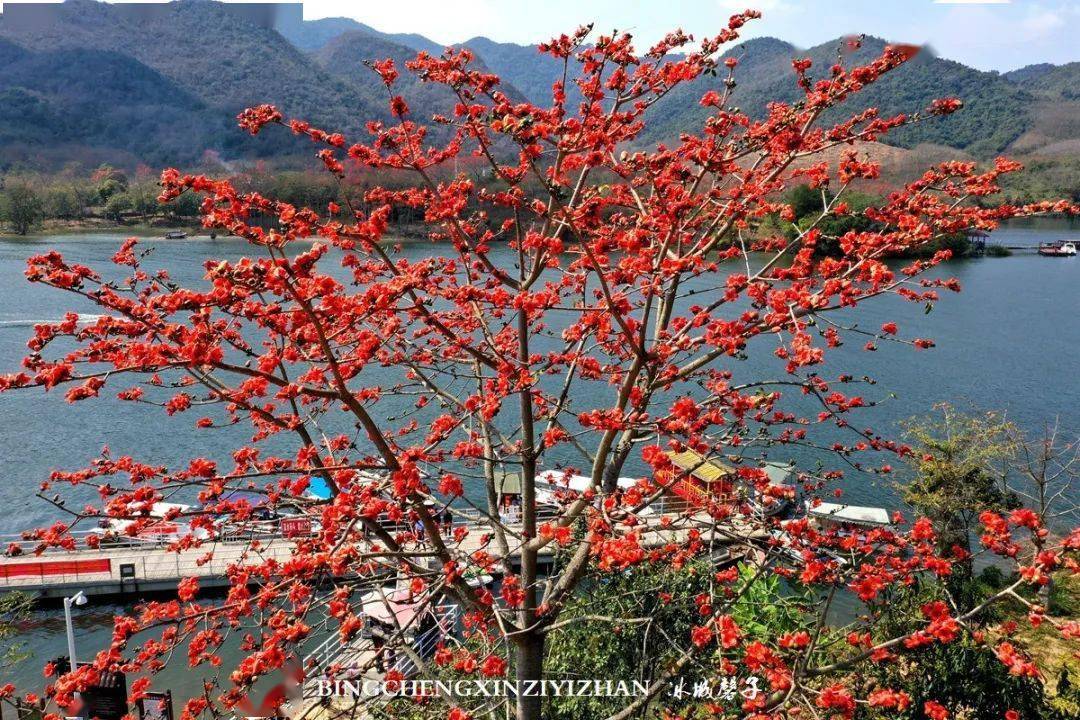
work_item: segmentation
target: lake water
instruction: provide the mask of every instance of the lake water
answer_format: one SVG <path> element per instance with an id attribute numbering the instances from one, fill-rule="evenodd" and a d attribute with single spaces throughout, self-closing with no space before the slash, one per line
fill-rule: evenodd
<path id="1" fill-rule="evenodd" d="M 1058 417 L 1064 430 L 1080 431 L 1080 385 L 1076 380 L 1077 355 L 1080 350 L 1080 258 L 1054 259 L 1021 252 L 1012 257 L 959 260 L 940 267 L 934 275 L 958 277 L 964 289 L 959 295 L 947 294 L 928 315 L 921 307 L 890 298 L 872 302 L 859 311 L 860 325 L 874 329 L 887 319 L 897 321 L 905 337 L 933 337 L 938 347 L 922 352 L 886 343 L 877 353 L 865 353 L 856 338 L 834 353 L 824 374 L 851 371 L 872 376 L 879 382 L 866 396 L 891 399 L 864 415 L 866 422 L 887 434 L 900 420 L 929 412 L 935 403 L 946 401 L 965 407 L 1007 411 L 1009 418 L 1033 432 Z M 33 495 L 39 483 L 52 469 L 81 467 L 107 444 L 115 454 L 130 452 L 144 460 L 172 466 L 197 454 L 222 458 L 241 436 L 194 431 L 191 414 L 168 417 L 159 409 L 107 399 L 68 405 L 60 394 L 33 392 L 0 395 L 3 424 L 0 439 L 0 534 L 37 526 L 56 516 L 48 504 Z M 27 283 L 23 276 L 26 257 L 56 246 L 71 260 L 104 268 L 122 235 L 0 238 L 0 373 L 16 370 L 34 323 L 59 319 L 65 311 L 93 313 L 93 306 L 75 304 L 71 295 Z M 147 241 L 155 250 L 147 266 L 164 267 L 179 283 L 201 283 L 205 257 L 236 259 L 250 250 L 236 240 Z M 38 689 L 41 663 L 65 652 L 62 614 L 41 610 L 24 629 L 35 657 L 8 673 L 20 687 Z M 1015 223 L 994 233 L 992 243 L 1029 246 L 1080 234 L 1080 225 L 1057 221 Z M 105 642 L 115 605 L 92 604 L 78 610 L 78 644 L 84 656 Z M 853 474 L 844 481 L 845 497 L 850 503 L 900 507 L 890 480 Z M 738 376 L 776 376 L 778 366 L 766 350 L 731 368 Z M 154 685 L 172 688 L 179 698 L 199 684 L 177 667 Z M 411 257 L 439 251 L 426 243 L 407 244 L 402 252 Z M 795 454 L 790 459 L 809 461 Z"/>

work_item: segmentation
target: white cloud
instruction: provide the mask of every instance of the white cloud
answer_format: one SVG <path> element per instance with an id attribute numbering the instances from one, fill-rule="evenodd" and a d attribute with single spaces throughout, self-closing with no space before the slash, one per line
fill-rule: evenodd
<path id="1" fill-rule="evenodd" d="M 784 0 L 717 0 L 717 5 L 722 11 L 734 13 L 738 13 L 750 9 L 761 11 L 763 15 L 775 14 L 781 12 L 791 11 L 797 8 Z"/>
<path id="2" fill-rule="evenodd" d="M 1064 24 L 1064 19 L 1056 12 L 1033 7 L 1029 13 L 1021 22 L 1021 27 L 1028 39 L 1036 39 L 1053 31 Z"/>

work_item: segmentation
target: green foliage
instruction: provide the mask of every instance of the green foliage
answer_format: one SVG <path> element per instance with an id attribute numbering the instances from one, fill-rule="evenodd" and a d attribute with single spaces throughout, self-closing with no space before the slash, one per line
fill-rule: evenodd
<path id="1" fill-rule="evenodd" d="M 119 193 L 110 197 L 106 203 L 104 209 L 105 217 L 116 222 L 122 222 L 125 215 L 132 210 L 133 204 L 130 196 L 126 193 Z"/>
<path id="2" fill-rule="evenodd" d="M 1080 717 L 1080 668 L 1075 664 L 1063 664 L 1057 676 L 1056 692 L 1054 697 L 1049 700 L 1051 706 L 1062 718 L 1073 718 Z"/>
<path id="3" fill-rule="evenodd" d="M 790 205 L 798 221 L 808 220 L 822 213 L 826 203 L 832 196 L 826 191 L 812 188 L 808 185 L 802 184 L 789 189 L 784 197 L 784 202 Z"/>
<path id="4" fill-rule="evenodd" d="M 917 251 L 901 253 L 900 257 L 929 257 L 944 249 L 950 251 L 953 258 L 960 258 L 968 256 L 971 251 L 971 243 L 965 234 L 957 233 L 938 238 L 923 246 L 919 247 Z"/>
<path id="5" fill-rule="evenodd" d="M 1005 246 L 998 244 L 991 244 L 986 247 L 985 253 L 987 257 L 1007 257 L 1013 255 L 1013 252 Z"/>
<path id="6" fill-rule="evenodd" d="M 907 692 L 912 698 L 912 706 L 901 714 L 894 710 L 871 714 L 867 717 L 884 720 L 924 720 L 923 703 L 930 699 L 936 700 L 950 709 L 956 718 L 1002 718 L 1006 709 L 1016 710 L 1022 720 L 1053 720 L 1068 717 L 1056 714 L 1048 702 L 1042 682 L 1035 678 L 1013 676 L 987 645 L 978 643 L 965 635 L 948 644 L 939 643 L 905 654 L 896 660 L 868 666 L 862 681 L 870 687 L 879 686 Z M 926 622 L 919 608 L 926 603 L 946 598 L 945 586 L 925 579 L 909 587 L 899 586 L 893 588 L 875 630 L 878 640 L 905 635 L 923 627 Z M 971 593 L 981 596 L 986 592 L 977 581 L 969 580 L 972 584 Z"/>
<path id="7" fill-rule="evenodd" d="M 155 215 L 164 209 L 158 202 L 157 198 L 159 194 L 160 190 L 155 183 L 143 182 L 131 187 L 126 194 L 130 199 L 131 209 L 136 215 L 145 216 Z"/>
<path id="8" fill-rule="evenodd" d="M 986 509 L 1001 510 L 1014 506 L 1015 500 L 1006 494 L 992 469 L 1011 454 L 1013 446 L 1009 431 L 1011 427 L 998 413 L 967 414 L 945 404 L 937 406 L 937 416 L 909 420 L 903 424 L 907 438 L 913 449 L 910 460 L 916 476 L 903 489 L 904 499 L 919 511 L 932 518 L 948 518 L 957 513 L 976 514 Z"/>
<path id="9" fill-rule="evenodd" d="M 186 193 L 165 206 L 166 216 L 175 219 L 188 219 L 196 217 L 199 212 L 200 203 L 197 197 L 190 193 Z"/>
<path id="10" fill-rule="evenodd" d="M 18 640 L 20 633 L 20 624 L 28 618 L 32 603 L 30 596 L 20 592 L 10 592 L 0 595 L 0 670 L 7 668 L 25 659 L 30 654 L 25 651 L 24 643 Z"/>
<path id="11" fill-rule="evenodd" d="M 842 254 L 839 239 L 849 232 L 872 232 L 880 226 L 863 214 L 867 208 L 882 203 L 882 198 L 866 193 L 849 190 L 845 191 L 841 199 L 848 209 L 841 215 L 831 213 L 825 218 L 820 217 L 826 207 L 837 198 L 829 189 L 815 189 L 804 184 L 789 189 L 782 199 L 791 206 L 796 216 L 795 224 L 798 230 L 789 223 L 782 223 L 778 226 L 789 239 L 794 239 L 799 231 L 804 231 L 812 227 L 817 228 L 821 234 L 816 245 L 816 254 L 823 256 L 838 256 Z M 950 249 L 955 257 L 962 257 L 968 254 L 971 245 L 964 235 L 955 235 L 942 238 L 918 249 L 917 256 L 929 256 L 942 249 Z M 832 205 L 834 210 L 840 203 Z"/>
<path id="12" fill-rule="evenodd" d="M 815 598 L 795 588 L 785 585 L 777 575 L 771 573 L 756 577 L 756 571 L 748 566 L 740 566 L 740 589 L 746 589 L 732 607 L 730 613 L 743 632 L 754 640 L 773 641 L 781 634 L 803 629 L 808 618 L 814 616 L 806 614 L 809 608 L 816 606 Z"/>
<path id="13" fill-rule="evenodd" d="M 616 678 L 627 680 L 650 681 L 676 656 L 678 644 L 685 642 L 697 617 L 691 598 L 708 589 L 710 574 L 704 563 L 679 572 L 643 568 L 611 576 L 574 598 L 564 613 L 564 619 L 573 622 L 548 636 L 545 669 L 551 677 L 562 679 Z M 553 720 L 583 720 L 610 715 L 624 702 L 616 698 L 594 697 L 550 699 L 544 716 Z M 611 617 L 612 621 L 584 619 L 591 615 Z"/>
<path id="14" fill-rule="evenodd" d="M 43 220 L 76 221 L 87 218 L 104 218 L 119 224 L 132 216 L 147 220 L 165 218 L 175 221 L 188 220 L 198 215 L 200 201 L 194 194 L 186 194 L 168 205 L 161 205 L 157 199 L 161 189 L 154 181 L 142 180 L 132 183 L 123 172 L 109 166 L 101 166 L 90 177 L 81 177 L 68 173 L 52 177 L 13 175 L 0 179 L 0 194 L 0 221 L 9 223 L 18 232 L 19 228 L 10 214 L 21 207 L 27 230 Z M 298 182 L 293 193 L 299 203 L 309 199 L 317 199 L 317 193 L 305 190 L 304 182 Z M 321 190 L 333 185 L 332 179 L 320 176 Z"/>
<path id="15" fill-rule="evenodd" d="M 986 510 L 999 511 L 1019 506 L 1018 498 L 1006 489 L 994 470 L 1013 453 L 1012 426 L 995 413 L 965 414 L 947 405 L 939 405 L 936 416 L 909 420 L 903 425 L 913 450 L 909 460 L 915 476 L 900 489 L 904 500 L 934 524 L 939 552 L 950 556 L 955 545 L 970 553 L 971 528 L 979 513 Z M 965 607 L 974 607 L 975 599 L 971 592 L 971 560 L 954 563 L 954 572 L 949 581 L 955 600 Z"/>
<path id="16" fill-rule="evenodd" d="M 16 234 L 24 235 L 43 218 L 43 203 L 39 192 L 26 182 L 14 182 L 7 186 L 0 195 L 0 220 L 9 224 Z"/>
<path id="17" fill-rule="evenodd" d="M 681 569 L 644 567 L 611 576 L 578 594 L 564 612 L 562 622 L 568 623 L 554 631 L 547 639 L 545 672 L 557 679 L 606 678 L 651 682 L 678 658 L 694 625 L 703 622 L 693 598 L 711 588 L 713 567 L 703 560 Z M 746 635 L 756 639 L 774 639 L 777 635 L 804 627 L 812 600 L 783 586 L 776 576 L 756 577 L 751 568 L 743 567 L 735 591 L 746 589 L 728 612 Z M 625 706 L 625 699 L 598 697 L 549 698 L 543 716 L 551 720 L 588 720 L 609 715 Z M 696 680 L 711 679 L 715 673 L 690 664 L 677 676 L 690 685 Z"/>
<path id="18" fill-rule="evenodd" d="M 815 252 L 822 256 L 839 256 L 842 252 L 838 240 L 847 232 L 871 232 L 880 227 L 863 213 L 867 208 L 882 203 L 883 198 L 863 192 L 846 190 L 841 199 L 848 210 L 842 215 L 831 214 L 827 217 L 821 218 L 822 211 L 837 197 L 828 189 L 814 189 L 807 185 L 799 185 L 788 190 L 783 197 L 783 201 L 791 206 L 796 216 L 795 224 L 800 232 L 815 226 L 821 233 Z M 898 253 L 902 257 L 929 257 L 941 250 L 949 250 L 954 258 L 966 257 L 971 251 L 971 242 L 964 234 L 955 234 L 936 239 L 912 253 Z M 789 239 L 794 239 L 798 231 L 789 223 L 783 223 L 778 226 Z"/>
<path id="19" fill-rule="evenodd" d="M 79 195 L 73 188 L 58 185 L 49 187 L 44 191 L 42 200 L 43 212 L 44 217 L 70 220 L 81 217 L 83 212 L 83 205 Z"/>

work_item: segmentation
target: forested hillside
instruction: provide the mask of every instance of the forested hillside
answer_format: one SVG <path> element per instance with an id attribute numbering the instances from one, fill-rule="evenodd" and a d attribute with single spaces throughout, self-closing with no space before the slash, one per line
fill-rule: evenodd
<path id="1" fill-rule="evenodd" d="M 389 57 L 402 65 L 419 50 L 439 54 L 442 46 L 418 34 L 384 33 L 353 19 L 335 18 L 293 23 L 276 30 L 235 17 L 214 1 L 191 0 L 169 3 L 163 12 L 140 20 L 95 0 L 66 0 L 50 25 L 29 29 L 0 22 L 0 170 L 32 166 L 45 169 L 75 162 L 87 166 L 104 161 L 121 166 L 197 163 L 209 149 L 227 161 L 263 157 L 294 166 L 305 154 L 304 148 L 281 137 L 252 140 L 235 128 L 234 115 L 245 106 L 267 102 L 277 104 L 287 114 L 350 133 L 362 133 L 367 119 L 389 119 L 386 91 L 364 62 Z M 949 118 L 933 118 L 884 138 L 892 146 L 913 151 L 912 157 L 988 157 L 1003 152 L 1037 159 L 1045 182 L 1059 186 L 1080 157 L 1080 63 L 1029 66 L 1004 74 L 978 71 L 923 49 L 913 60 L 834 111 L 829 121 L 872 105 L 885 114 L 918 112 L 943 95 L 962 98 L 965 108 Z M 856 50 L 843 37 L 804 51 L 776 38 L 754 38 L 730 49 L 726 55 L 739 59 L 732 104 L 759 118 L 768 100 L 799 101 L 791 63 L 794 58 L 811 57 L 814 76 L 824 75 L 840 55 L 846 65 L 862 64 L 881 53 L 886 40 L 865 37 Z M 531 48 L 479 37 L 461 43 L 477 54 L 477 64 L 501 76 L 511 98 L 550 103 L 552 83 L 562 77 L 562 63 Z M 707 118 L 698 100 L 707 89 L 723 90 L 724 68 L 676 91 L 652 108 L 655 117 L 641 143 L 669 142 Z M 399 89 L 418 118 L 448 110 L 453 98 L 402 73 Z M 581 98 L 572 84 L 567 93 L 572 108 Z"/>
<path id="2" fill-rule="evenodd" d="M 41 52 L 68 49 L 110 51 L 126 55 L 151 68 L 206 105 L 233 115 L 248 105 L 273 101 L 289 112 L 326 125 L 346 129 L 360 129 L 364 119 L 387 116 L 385 103 L 374 104 L 325 70 L 274 30 L 245 22 L 223 12 L 217 2 L 177 2 L 168 4 L 168 14 L 136 23 L 116 12 L 112 6 L 90 0 L 69 0 L 63 4 L 59 22 L 32 31 L 11 28 L 0 19 L 0 36 L 26 49 Z M 46 76 L 24 78 L 30 93 L 49 80 Z"/>
<path id="3" fill-rule="evenodd" d="M 1032 65 L 1007 73 L 1002 77 L 1034 94 L 1053 99 L 1080 100 L 1080 61 L 1059 66 L 1047 64 Z"/>
<path id="4" fill-rule="evenodd" d="M 58 164 L 74 161 L 137 160 L 148 163 L 198 162 L 205 150 L 213 150 L 227 156 L 258 153 L 258 147 L 243 135 L 232 131 L 235 124 L 231 114 L 208 106 L 183 88 L 130 56 L 110 51 L 75 48 L 33 53 L 0 39 L 0 60 L 4 66 L 0 76 L 0 147 L 9 159 L 27 155 Z"/>

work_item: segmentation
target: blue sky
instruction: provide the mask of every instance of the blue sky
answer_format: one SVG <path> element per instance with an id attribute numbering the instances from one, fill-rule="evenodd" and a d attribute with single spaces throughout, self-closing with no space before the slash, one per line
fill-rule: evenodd
<path id="1" fill-rule="evenodd" d="M 764 13 L 763 19 L 752 24 L 745 36 L 772 35 L 806 48 L 842 35 L 863 32 L 898 41 L 931 45 L 939 55 L 985 70 L 1008 70 L 1036 62 L 1064 63 L 1080 60 L 1080 0 L 800 0 L 397 0 L 308 0 L 304 3 L 306 19 L 340 16 L 351 17 L 387 32 L 418 32 L 442 43 L 455 43 L 481 34 L 500 41 L 533 44 L 592 20 L 601 29 L 629 29 L 645 46 L 677 26 L 698 36 L 715 32 L 732 13 L 752 6 Z"/>

